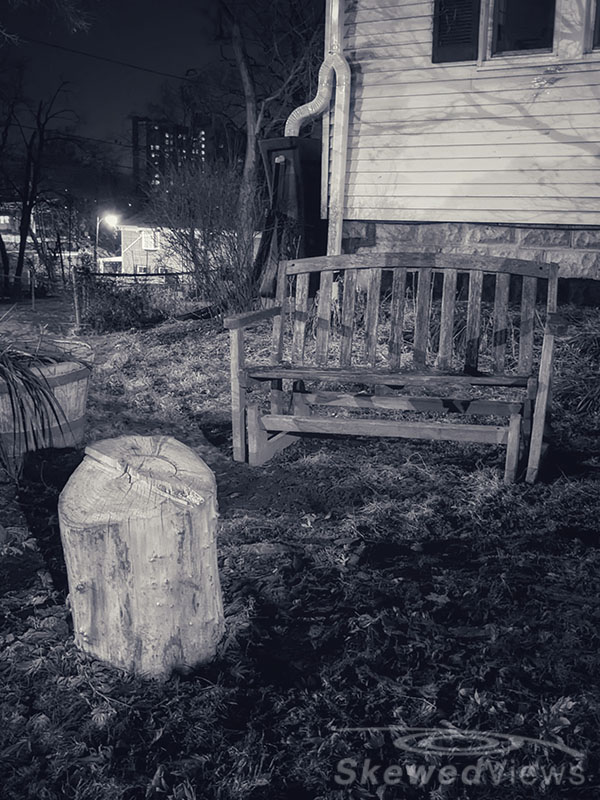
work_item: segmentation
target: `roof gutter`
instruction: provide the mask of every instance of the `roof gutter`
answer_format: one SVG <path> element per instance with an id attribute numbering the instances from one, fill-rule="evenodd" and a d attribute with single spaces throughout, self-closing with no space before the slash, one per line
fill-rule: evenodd
<path id="1" fill-rule="evenodd" d="M 325 39 L 327 53 L 319 71 L 318 86 L 315 97 L 309 102 L 297 108 L 291 113 L 286 122 L 284 136 L 289 137 L 298 136 L 302 125 L 326 112 L 330 107 L 333 90 L 335 84 L 335 98 L 333 112 L 333 136 L 331 144 L 331 176 L 329 188 L 327 255 L 341 254 L 342 246 L 343 213 L 344 209 L 351 78 L 350 67 L 343 54 L 343 0 L 326 0 L 326 16 Z M 329 129 L 324 124 L 324 131 Z"/>

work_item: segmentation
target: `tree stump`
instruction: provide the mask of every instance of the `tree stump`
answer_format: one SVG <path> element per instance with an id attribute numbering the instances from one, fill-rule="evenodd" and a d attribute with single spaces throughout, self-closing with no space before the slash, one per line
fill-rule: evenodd
<path id="1" fill-rule="evenodd" d="M 70 478 L 59 498 L 59 521 L 68 577 L 76 644 L 85 652 L 124 671 L 166 679 L 175 668 L 185 671 L 212 658 L 225 627 L 215 539 L 217 516 L 216 484 L 213 472 L 193 451 L 169 436 L 125 436 L 99 442 L 87 447 L 84 460 Z"/>

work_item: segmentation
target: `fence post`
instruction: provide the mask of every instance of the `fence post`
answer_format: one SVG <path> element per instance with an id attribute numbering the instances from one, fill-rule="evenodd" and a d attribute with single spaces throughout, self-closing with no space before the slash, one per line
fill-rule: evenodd
<path id="1" fill-rule="evenodd" d="M 72 270 L 72 276 L 73 298 L 74 303 L 75 325 L 75 331 L 77 334 L 80 330 L 81 324 L 81 317 L 80 304 L 77 275 L 79 271 L 75 265 Z"/>

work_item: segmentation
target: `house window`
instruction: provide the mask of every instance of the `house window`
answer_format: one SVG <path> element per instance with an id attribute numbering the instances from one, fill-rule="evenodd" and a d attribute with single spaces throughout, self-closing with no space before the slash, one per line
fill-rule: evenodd
<path id="1" fill-rule="evenodd" d="M 432 63 L 476 61 L 479 54 L 479 33 L 480 11 L 482 2 L 489 6 L 493 24 L 490 48 L 487 55 L 495 55 L 542 52 L 553 52 L 556 0 L 434 0 Z M 593 48 L 600 48 L 600 0 L 598 0 L 594 27 Z"/>
<path id="2" fill-rule="evenodd" d="M 147 250 L 157 250 L 159 247 L 159 232 L 152 230 L 142 231 L 142 249 Z"/>
<path id="3" fill-rule="evenodd" d="M 480 9 L 480 0 L 435 0 L 434 7 L 432 63 L 476 60 L 478 55 L 478 44 Z"/>
<path id="4" fill-rule="evenodd" d="M 593 33 L 593 39 L 592 46 L 594 50 L 600 48 L 600 0 L 597 0 L 595 7 L 595 13 Z"/>
<path id="5" fill-rule="evenodd" d="M 492 54 L 526 51 L 551 51 L 553 46 L 555 9 L 555 0 L 496 0 L 494 7 L 494 28 Z"/>
<path id="6" fill-rule="evenodd" d="M 0 215 L 0 225 L 9 225 L 10 223 L 10 216 L 8 215 Z"/>

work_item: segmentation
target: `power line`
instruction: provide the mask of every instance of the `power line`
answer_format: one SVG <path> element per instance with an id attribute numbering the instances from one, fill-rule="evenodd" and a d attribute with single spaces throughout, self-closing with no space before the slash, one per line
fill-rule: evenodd
<path id="1" fill-rule="evenodd" d="M 96 142 L 128 149 L 133 149 L 133 145 L 110 140 L 73 133 L 56 129 L 48 129 L 48 133 L 56 134 L 55 138 L 67 141 L 76 139 Z M 22 124 L 18 127 L 28 130 L 38 130 L 35 126 L 24 124 Z"/>
<path id="2" fill-rule="evenodd" d="M 67 140 L 72 139 L 78 139 L 101 143 L 113 146 L 116 146 L 127 149 L 133 149 L 133 145 L 123 143 L 100 138 L 58 131 L 54 131 L 58 134 L 58 138 Z"/>
<path id="3" fill-rule="evenodd" d="M 53 48 L 105 62 L 140 71 L 160 76 L 174 79 L 182 81 L 193 81 L 194 77 L 177 75 L 160 71 L 130 63 L 91 53 L 73 48 L 28 37 L 19 35 L 18 38 L 29 43 Z"/>

